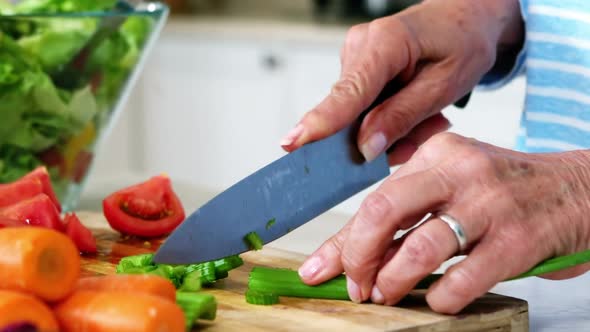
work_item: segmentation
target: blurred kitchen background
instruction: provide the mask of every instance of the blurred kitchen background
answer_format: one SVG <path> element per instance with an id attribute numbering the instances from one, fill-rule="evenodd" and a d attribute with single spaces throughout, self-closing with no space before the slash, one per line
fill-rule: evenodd
<path id="1" fill-rule="evenodd" d="M 163 172 L 169 173 L 188 212 L 198 207 L 216 194 L 247 175 L 284 154 L 279 145 L 279 140 L 302 116 L 325 96 L 339 76 L 339 53 L 347 31 L 352 25 L 396 12 L 417 1 L 400 0 L 169 0 L 173 11 L 142 72 L 139 81 L 113 131 L 101 147 L 80 204 L 81 208 L 100 210 L 100 201 L 107 194 L 124 186 L 145 180 L 149 176 Z M 475 92 L 467 108 L 461 110 L 450 107 L 444 111 L 453 124 L 451 131 L 507 148 L 514 145 L 524 93 L 524 81 L 520 79 L 496 92 Z M 308 253 L 342 226 L 359 206 L 368 189 L 338 206 L 323 216 L 277 241 L 277 245 L 284 248 Z"/>

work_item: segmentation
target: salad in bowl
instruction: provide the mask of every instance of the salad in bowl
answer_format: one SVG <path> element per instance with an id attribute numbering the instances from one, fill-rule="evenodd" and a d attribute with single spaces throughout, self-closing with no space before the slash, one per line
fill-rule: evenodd
<path id="1" fill-rule="evenodd" d="M 97 146 L 108 133 L 122 109 L 144 60 L 167 18 L 168 8 L 160 3 L 144 3 L 124 11 L 112 9 L 119 3 L 114 0 L 26 0 L 15 2 L 0 0 L 0 184 L 16 180 L 39 166 L 45 166 L 49 171 L 54 188 L 66 211 L 75 207 L 83 184 L 88 175 Z M 88 43 L 109 18 L 114 16 L 122 17 L 121 23 L 80 58 L 81 50 L 86 48 Z M 74 80 L 76 85 L 60 83 L 64 73 Z M 65 71 L 71 62 L 80 60 L 76 71 L 70 72 Z"/>

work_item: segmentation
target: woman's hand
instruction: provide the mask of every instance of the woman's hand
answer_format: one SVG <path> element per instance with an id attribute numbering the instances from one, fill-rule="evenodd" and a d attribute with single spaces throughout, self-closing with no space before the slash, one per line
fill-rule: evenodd
<path id="1" fill-rule="evenodd" d="M 573 152 L 554 154 L 526 154 L 503 149 L 449 133 L 442 133 L 433 137 L 423 144 L 407 163 L 391 176 L 374 192 L 369 194 L 352 220 L 338 233 L 322 245 L 300 268 L 300 274 L 306 283 L 317 284 L 346 271 L 350 298 L 357 302 L 369 299 L 376 303 L 395 304 L 415 286 L 417 282 L 436 269 L 458 251 L 458 243 L 454 234 L 447 225 L 435 217 L 416 227 L 401 239 L 393 240 L 394 234 L 399 230 L 410 228 L 429 212 L 439 211 L 449 214 L 459 221 L 465 232 L 468 242 L 467 257 L 449 269 L 442 278 L 429 288 L 426 298 L 432 309 L 444 313 L 456 313 L 500 281 L 524 272 L 541 261 L 552 256 L 569 254 L 590 248 L 590 158 L 588 152 Z M 571 277 L 589 270 L 587 264 L 551 277 Z"/>
<path id="2" fill-rule="evenodd" d="M 428 0 L 396 15 L 353 27 L 349 32 L 341 54 L 341 76 L 329 95 L 316 107 L 305 115 L 301 121 L 281 142 L 284 149 L 291 151 L 306 143 L 326 137 L 354 121 L 374 100 L 386 84 L 394 78 L 406 84 L 401 91 L 376 108 L 365 118 L 358 136 L 358 146 L 368 160 L 373 159 L 393 143 L 404 137 L 409 137 L 397 143 L 390 159 L 391 164 L 403 163 L 419 145 L 433 134 L 447 129 L 448 123 L 442 116 L 432 117 L 467 93 L 496 62 L 496 56 L 502 45 L 518 46 L 522 39 L 522 29 L 517 0 Z"/>

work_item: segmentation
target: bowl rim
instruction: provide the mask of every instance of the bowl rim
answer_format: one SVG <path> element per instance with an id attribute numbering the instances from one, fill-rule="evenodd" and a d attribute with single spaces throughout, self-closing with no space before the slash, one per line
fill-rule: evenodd
<path id="1" fill-rule="evenodd" d="M 90 18 L 94 17 L 98 18 L 120 16 L 150 16 L 166 14 L 169 12 L 169 8 L 167 4 L 157 1 L 151 1 L 141 4 L 140 8 L 128 11 L 95 11 L 77 12 L 55 13 L 22 13 L 0 14 L 0 19 L 9 19 L 13 18 L 17 19 L 24 18 Z"/>

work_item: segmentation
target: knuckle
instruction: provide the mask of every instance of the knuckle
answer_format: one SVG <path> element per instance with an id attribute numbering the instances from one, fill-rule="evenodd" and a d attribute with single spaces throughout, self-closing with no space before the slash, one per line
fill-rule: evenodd
<path id="1" fill-rule="evenodd" d="M 392 137 L 401 137 L 407 135 L 416 124 L 417 116 L 413 115 L 416 113 L 410 105 L 406 105 L 401 102 L 395 104 L 395 108 L 381 113 L 383 118 L 382 117 L 383 122 L 387 124 L 387 128 L 391 128 L 390 130 L 394 131 Z"/>
<path id="2" fill-rule="evenodd" d="M 375 284 L 379 289 L 384 297 L 386 301 L 390 300 L 396 295 L 398 288 L 399 290 L 400 285 L 403 281 L 394 275 L 390 273 L 386 274 L 387 273 L 378 273 L 375 280 Z"/>
<path id="3" fill-rule="evenodd" d="M 450 76 L 446 76 L 432 82 L 428 88 L 431 92 L 433 96 L 433 105 L 439 106 L 432 111 L 440 111 L 443 105 L 447 105 L 455 99 L 457 82 L 456 79 Z"/>
<path id="4" fill-rule="evenodd" d="M 490 244 L 491 246 L 491 250 L 499 255 L 508 254 L 514 255 L 522 253 L 526 256 L 526 252 L 532 252 L 527 249 L 535 249 L 533 248 L 529 248 L 529 243 L 534 241 L 523 241 L 523 239 L 531 238 L 534 235 L 524 227 L 512 224 L 508 227 L 495 227 L 492 231 L 494 234 Z"/>
<path id="5" fill-rule="evenodd" d="M 469 174 L 476 174 L 486 176 L 492 174 L 496 174 L 498 170 L 497 169 L 495 161 L 490 155 L 481 150 L 468 147 L 466 147 L 464 153 L 465 160 L 464 164 L 466 167 L 465 171 Z"/>
<path id="6" fill-rule="evenodd" d="M 373 35 L 374 34 L 379 34 L 384 31 L 388 30 L 390 24 L 388 23 L 388 19 L 386 18 L 380 18 L 378 19 L 372 20 L 369 24 L 369 34 Z"/>
<path id="7" fill-rule="evenodd" d="M 496 60 L 496 49 L 494 45 L 485 36 L 481 36 L 481 38 L 476 38 L 472 40 L 470 44 L 472 48 L 472 52 L 469 54 L 471 58 L 472 57 L 479 59 L 479 61 L 482 61 L 482 65 L 489 69 L 493 66 Z"/>
<path id="8" fill-rule="evenodd" d="M 457 134 L 449 132 L 444 132 L 434 135 L 429 141 L 429 145 L 431 145 L 435 148 L 447 147 L 452 146 L 459 144 L 463 141 L 463 137 Z"/>
<path id="9" fill-rule="evenodd" d="M 358 256 L 348 252 L 343 252 L 341 258 L 341 262 L 344 269 L 347 274 L 354 278 L 358 279 L 358 277 L 363 277 L 361 271 L 364 271 L 364 264 L 363 260 L 358 258 Z"/>
<path id="10" fill-rule="evenodd" d="M 367 224 L 379 226 L 385 216 L 387 216 L 393 209 L 391 201 L 387 197 L 386 195 L 378 191 L 376 191 L 369 194 L 365 199 L 361 205 L 359 212 L 360 221 Z"/>
<path id="11" fill-rule="evenodd" d="M 367 83 L 366 75 L 361 71 L 353 71 L 343 75 L 343 77 L 337 82 L 333 86 L 330 94 L 337 99 L 348 101 L 350 98 L 359 99 L 365 94 Z"/>
<path id="12" fill-rule="evenodd" d="M 461 136 L 454 133 L 448 132 L 440 132 L 432 136 L 423 144 L 419 147 L 415 155 L 418 158 L 425 160 L 433 160 L 442 155 L 446 155 L 445 151 L 447 151 L 452 147 L 460 143 L 462 140 Z"/>
<path id="13" fill-rule="evenodd" d="M 323 133 L 327 133 L 335 130 L 335 123 L 334 118 L 337 116 L 334 111 L 324 107 L 325 108 L 316 108 L 305 113 L 302 118 L 300 122 L 304 125 L 306 129 L 310 139 L 316 139 L 319 135 L 320 137 Z"/>
<path id="14" fill-rule="evenodd" d="M 327 251 L 335 253 L 341 253 L 342 251 L 343 246 L 344 242 L 344 237 L 345 236 L 340 233 L 338 233 L 330 238 L 329 240 L 325 242 L 324 246 L 324 250 Z"/>
<path id="15" fill-rule="evenodd" d="M 345 43 L 350 43 L 354 44 L 358 39 L 363 38 L 366 30 L 366 26 L 363 24 L 358 24 L 349 28 L 346 34 L 345 41 Z"/>
<path id="16" fill-rule="evenodd" d="M 405 37 L 405 35 L 407 32 L 407 28 L 403 22 L 398 17 L 394 16 L 389 16 L 385 17 L 372 20 L 368 25 L 368 34 L 370 38 L 378 42 L 390 41 L 393 38 Z"/>
<path id="17" fill-rule="evenodd" d="M 414 266 L 418 267 L 422 271 L 429 271 L 435 269 L 439 263 L 437 260 L 437 247 L 432 238 L 421 232 L 412 232 L 405 240 L 402 246 L 402 254 L 405 255 L 407 260 Z"/>
<path id="18" fill-rule="evenodd" d="M 478 294 L 474 294 L 476 290 L 477 283 L 475 278 L 469 272 L 462 268 L 451 268 L 448 274 L 449 276 L 445 283 L 446 287 L 449 292 L 459 298 L 470 300 Z"/>

